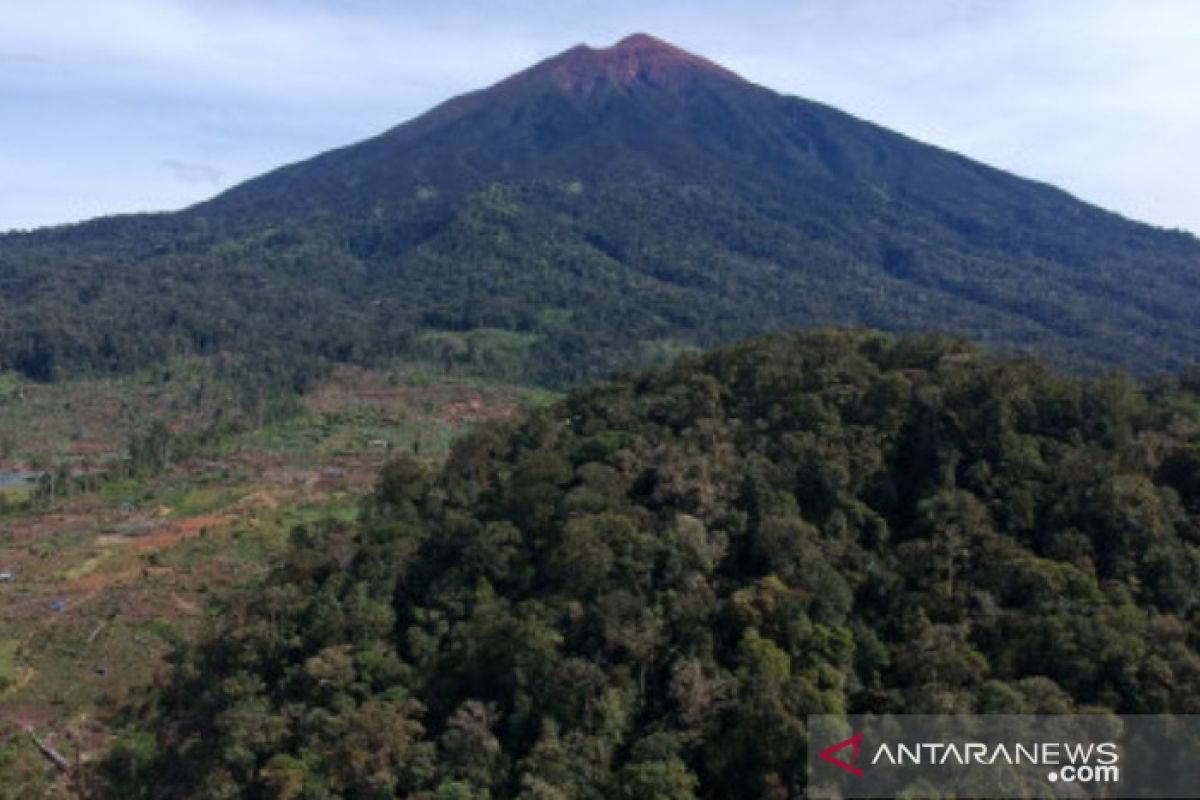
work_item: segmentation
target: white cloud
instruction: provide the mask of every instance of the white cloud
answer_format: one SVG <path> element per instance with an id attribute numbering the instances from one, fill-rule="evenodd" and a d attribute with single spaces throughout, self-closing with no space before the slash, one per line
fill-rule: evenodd
<path id="1" fill-rule="evenodd" d="M 188 184 L 201 184 L 209 186 L 218 186 L 221 182 L 221 171 L 209 164 L 184 161 L 173 159 L 166 159 L 159 164 L 179 181 Z"/>

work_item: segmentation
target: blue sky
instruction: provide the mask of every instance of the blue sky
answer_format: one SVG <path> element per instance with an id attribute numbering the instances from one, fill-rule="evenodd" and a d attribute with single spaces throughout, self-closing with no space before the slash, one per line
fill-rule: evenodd
<path id="1" fill-rule="evenodd" d="M 910 135 L 1031 178 L 1060 185 L 1084 199 L 1156 225 L 1200 229 L 1200 0 L 794 0 L 790 2 L 615 2 L 289 0 L 0 0 L 0 230 L 67 222 L 109 213 L 183 207 L 275 166 L 364 138 L 418 114 L 445 97 L 483 86 L 581 41 L 600 47 L 636 31 L 651 33 L 715 60 L 778 91 L 819 100 Z"/>

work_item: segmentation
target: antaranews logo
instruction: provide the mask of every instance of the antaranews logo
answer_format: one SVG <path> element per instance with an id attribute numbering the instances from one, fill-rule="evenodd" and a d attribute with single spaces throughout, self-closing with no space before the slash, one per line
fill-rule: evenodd
<path id="1" fill-rule="evenodd" d="M 901 742 L 884 741 L 877 745 L 867 763 L 873 765 L 881 763 L 896 767 L 910 766 L 1021 766 L 1025 765 L 1049 767 L 1045 777 L 1051 782 L 1116 782 L 1120 781 L 1119 750 L 1115 742 L 1090 743 L 1072 742 L 1003 742 L 992 744 L 971 741 Z M 858 733 L 819 751 L 820 759 L 859 778 L 866 774 L 858 765 L 864 734 Z M 833 754 L 850 749 L 849 762 Z"/>
<path id="2" fill-rule="evenodd" d="M 1027 766 L 1044 768 L 1048 782 L 1115 783 L 1120 781 L 1120 752 L 1115 742 L 1033 741 L 987 743 L 975 741 L 937 741 L 881 743 L 871 759 L 870 764 L 886 763 L 895 766 L 915 765 L 972 767 L 1016 767 Z"/>
<path id="3" fill-rule="evenodd" d="M 851 737 L 826 748 L 818 753 L 821 759 L 853 775 L 860 777 L 864 775 L 863 771 L 855 766 L 860 754 L 860 745 L 864 734 L 858 733 Z M 837 752 L 848 747 L 853 749 L 848 763 L 832 755 Z"/>
<path id="4" fill-rule="evenodd" d="M 924 791 L 963 797 L 1002 798 L 1015 796 L 1076 797 L 1083 793 L 1111 798 L 1138 797 L 1197 798 L 1195 786 L 1200 786 L 1200 716 L 1083 714 L 1079 715 L 907 715 L 809 716 L 808 797 L 853 798 L 885 797 Z"/>

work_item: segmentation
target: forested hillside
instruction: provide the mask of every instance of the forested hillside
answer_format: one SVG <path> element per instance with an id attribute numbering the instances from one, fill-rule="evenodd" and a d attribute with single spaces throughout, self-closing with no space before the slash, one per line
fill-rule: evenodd
<path id="1" fill-rule="evenodd" d="M 802 99 L 781 96 L 648 36 L 635 36 L 605 50 L 577 47 L 481 92 L 457 98 L 376 138 L 278 170 L 180 213 L 115 218 L 0 238 L 0 366 L 42 380 L 79 372 L 123 371 L 190 354 L 228 353 L 303 375 L 330 361 L 370 363 L 399 354 L 484 365 L 501 377 L 559 385 L 606 374 L 617 365 L 658 361 L 668 354 L 786 327 L 855 324 L 900 332 L 938 328 L 969 335 L 991 349 L 1032 351 L 1074 370 L 1122 365 L 1139 372 L 1190 365 L 1200 357 L 1200 242 L 1186 233 L 1157 230 L 1082 203 L 1058 190 L 1006 174 Z"/>
<path id="2" fill-rule="evenodd" d="M 816 712 L 1061 712 L 1104 708 L 1127 713 L 1200 712 L 1200 376 L 1193 371 L 1140 388 L 1127 377 L 1068 379 L 1031 360 L 997 361 L 954 339 L 840 332 L 776 335 L 678 361 L 668 369 L 611 379 L 519 421 L 486 426 L 458 444 L 437 475 L 404 458 L 386 467 L 360 521 L 297 528 L 289 554 L 265 586 L 231 603 L 202 641 L 185 647 L 97 774 L 111 797 L 384 798 L 784 798 L 802 795 L 805 715 Z"/>

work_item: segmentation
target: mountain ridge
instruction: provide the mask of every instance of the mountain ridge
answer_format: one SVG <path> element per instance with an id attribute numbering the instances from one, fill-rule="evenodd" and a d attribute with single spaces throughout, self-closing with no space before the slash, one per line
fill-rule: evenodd
<path id="1" fill-rule="evenodd" d="M 44 377 L 57 369 L 120 369 L 180 352 L 259 351 L 262 346 L 327 359 L 364 361 L 417 351 L 426 333 L 499 329 L 532 338 L 523 374 L 538 381 L 570 382 L 680 346 L 707 346 L 782 327 L 860 325 L 895 331 L 944 328 L 1003 351 L 1034 351 L 1075 370 L 1125 366 L 1141 371 L 1186 366 L 1200 357 L 1200 334 L 1191 321 L 1200 296 L 1200 243 L 1188 235 L 1154 229 L 1082 202 L 1060 189 L 1029 181 L 801 98 L 786 97 L 649 36 L 634 35 L 609 48 L 575 47 L 477 92 L 460 96 L 371 139 L 269 172 L 179 213 L 107 220 L 0 240 L 0 308 L 16 316 L 16 342 L 0 347 L 0 366 Z M 132 305 L 137 324 L 119 318 Z"/>

